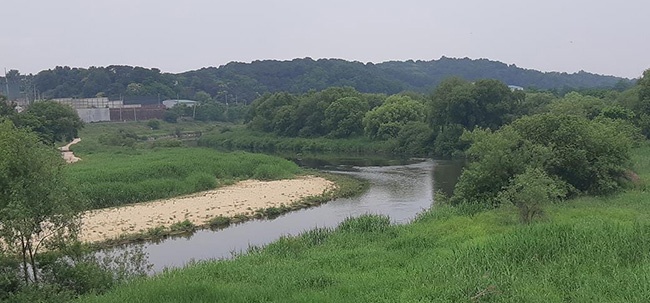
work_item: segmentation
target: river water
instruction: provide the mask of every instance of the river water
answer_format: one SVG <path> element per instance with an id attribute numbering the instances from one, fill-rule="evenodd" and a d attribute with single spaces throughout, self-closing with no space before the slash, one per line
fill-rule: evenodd
<path id="1" fill-rule="evenodd" d="M 434 199 L 434 192 L 438 190 L 449 193 L 461 172 L 462 163 L 451 161 L 427 160 L 419 163 L 404 165 L 357 167 L 346 166 L 344 171 L 329 171 L 335 173 L 347 174 L 368 180 L 370 184 L 369 190 L 358 197 L 334 200 L 316 207 L 294 211 L 273 219 L 253 220 L 215 231 L 209 230 L 201 230 L 190 236 L 165 239 L 157 243 L 139 244 L 148 255 L 149 261 L 153 266 L 152 273 L 160 272 L 167 267 L 180 267 L 192 261 L 229 258 L 236 254 L 244 252 L 251 246 L 262 246 L 276 240 L 282 236 L 295 235 L 317 227 L 334 227 L 348 217 L 354 217 L 364 214 L 380 214 L 389 216 L 394 224 L 406 223 L 415 218 L 417 214 L 431 207 Z"/>

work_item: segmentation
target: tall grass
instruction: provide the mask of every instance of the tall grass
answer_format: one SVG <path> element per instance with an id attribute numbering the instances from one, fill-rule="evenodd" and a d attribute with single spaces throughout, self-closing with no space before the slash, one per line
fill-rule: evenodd
<path id="1" fill-rule="evenodd" d="M 79 185 L 80 190 L 90 200 L 92 208 L 100 208 L 181 195 L 214 188 L 218 185 L 251 178 L 266 180 L 288 178 L 299 172 L 299 167 L 292 162 L 271 156 L 241 152 L 233 153 L 224 153 L 202 148 L 175 148 L 167 149 L 135 150 L 123 153 L 97 153 L 85 155 L 83 161 L 65 168 L 69 178 Z"/>
<path id="2" fill-rule="evenodd" d="M 296 237 L 285 237 L 262 249 L 252 249 L 249 253 L 231 261 L 203 262 L 184 269 L 172 270 L 154 278 L 137 281 L 125 287 L 119 287 L 103 297 L 86 297 L 82 302 L 212 302 L 535 302 L 644 302 L 650 295 L 650 290 L 647 286 L 650 281 L 650 224 L 638 222 L 617 223 L 602 217 L 580 224 L 556 223 L 552 221 L 525 226 L 509 220 L 500 220 L 499 210 L 468 217 L 444 208 L 433 210 L 444 214 L 429 215 L 405 227 L 387 225 L 387 217 L 369 216 L 347 220 L 337 229 L 317 229 Z"/>
<path id="3" fill-rule="evenodd" d="M 307 138 L 281 137 L 271 134 L 253 131 L 241 127 L 228 129 L 224 131 L 214 131 L 203 135 L 197 143 L 201 146 L 231 150 L 246 150 L 258 152 L 316 152 L 323 153 L 330 152 L 364 154 L 391 154 L 394 149 L 395 143 L 391 141 L 374 141 L 364 137 L 349 139 Z"/>
<path id="4" fill-rule="evenodd" d="M 233 260 L 214 262 L 203 262 L 119 287 L 100 297 L 84 297 L 79 302 L 323 302 L 647 302 L 650 296 L 650 194 L 644 187 L 636 187 L 619 194 L 605 197 L 587 197 L 547 206 L 545 218 L 530 225 L 520 225 L 514 206 L 508 206 L 472 214 L 448 205 L 440 205 L 422 214 L 411 224 L 394 226 L 383 216 L 367 216 L 347 220 L 335 229 L 316 229 L 295 237 L 285 237 L 263 248 L 255 248 Z M 633 160 L 638 173 L 643 177 L 650 173 L 649 156 L 645 147 L 634 151 Z"/>

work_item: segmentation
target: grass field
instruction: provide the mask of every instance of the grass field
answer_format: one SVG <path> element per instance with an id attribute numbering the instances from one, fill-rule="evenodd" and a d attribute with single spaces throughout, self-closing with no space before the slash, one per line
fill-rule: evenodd
<path id="1" fill-rule="evenodd" d="M 300 168 L 294 163 L 280 158 L 259 154 L 254 154 L 242 152 L 224 153 L 204 148 L 159 148 L 153 149 L 135 150 L 123 153 L 97 153 L 85 155 L 83 160 L 66 168 L 71 181 L 78 185 L 83 194 L 91 201 L 91 208 L 101 208 L 182 195 L 215 188 L 219 185 L 230 184 L 237 180 L 252 179 L 267 180 L 289 178 L 300 172 Z"/>
<path id="2" fill-rule="evenodd" d="M 233 260 L 201 263 L 121 286 L 100 297 L 84 297 L 80 302 L 630 302 L 647 302 L 650 297 L 650 195 L 642 185 L 613 196 L 596 198 L 587 197 L 547 206 L 545 218 L 529 225 L 519 223 L 516 210 L 509 206 L 468 216 L 452 206 L 438 206 L 424 213 L 410 225 L 392 226 L 386 217 L 370 216 L 347 220 L 334 230 L 313 230 L 298 237 L 284 238 L 262 249 L 255 249 Z M 633 157 L 637 171 L 645 182 L 650 175 L 650 147 L 636 149 Z"/>
<path id="3" fill-rule="evenodd" d="M 162 122 L 159 129 L 153 130 L 144 122 L 129 122 L 127 123 L 107 123 L 87 124 L 80 134 L 82 141 L 70 148 L 83 160 L 66 167 L 66 172 L 72 182 L 76 184 L 82 193 L 89 201 L 89 208 L 101 208 L 182 195 L 210 189 L 240 180 L 249 179 L 273 180 L 293 177 L 302 170 L 294 163 L 280 158 L 266 155 L 241 152 L 226 153 L 207 148 L 185 147 L 179 139 L 167 139 L 146 141 L 142 138 L 160 138 L 184 132 L 199 132 L 210 131 L 219 125 L 197 122 L 168 123 Z M 107 136 L 119 136 L 117 143 L 123 142 L 128 145 L 109 144 L 105 142 Z"/>

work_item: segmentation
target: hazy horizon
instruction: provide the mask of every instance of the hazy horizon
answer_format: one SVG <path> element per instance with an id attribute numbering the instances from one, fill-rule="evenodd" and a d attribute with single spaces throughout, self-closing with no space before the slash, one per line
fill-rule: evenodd
<path id="1" fill-rule="evenodd" d="M 117 65 L 141 66 L 176 73 L 235 62 L 251 62 L 257 60 L 289 60 L 308 57 L 314 59 L 329 58 L 378 63 L 389 61 L 436 60 L 443 56 L 453 58 L 487 59 L 545 72 L 586 72 L 637 79 L 650 65 L 650 21 L 645 15 L 650 9 L 650 2 L 638 0 L 598 1 L 575 0 L 570 2 L 555 0 L 529 3 L 513 0 L 440 2 L 419 0 L 394 1 L 367 1 L 231 0 L 215 2 L 207 0 L 189 0 L 181 3 L 165 0 L 116 0 L 108 2 L 92 2 L 80 0 L 65 0 L 55 1 L 34 0 L 6 3 L 1 6 L 6 14 L 0 17 L 6 25 L 0 44 L 0 68 L 15 69 L 26 75 L 60 66 L 81 67 Z"/>

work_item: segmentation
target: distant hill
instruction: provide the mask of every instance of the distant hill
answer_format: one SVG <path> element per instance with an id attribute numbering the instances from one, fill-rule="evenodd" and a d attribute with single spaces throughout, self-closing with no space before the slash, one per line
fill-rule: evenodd
<path id="1" fill-rule="evenodd" d="M 190 99 L 211 98 L 226 102 L 250 102 L 262 94 L 269 92 L 286 91 L 296 93 L 321 90 L 333 86 L 350 86 L 362 92 L 392 94 L 407 90 L 429 92 L 446 77 L 457 76 L 469 80 L 489 78 L 497 79 L 507 84 L 530 88 L 557 90 L 594 88 L 608 88 L 630 84 L 632 80 L 618 77 L 593 74 L 582 71 L 577 73 L 540 72 L 485 59 L 457 59 L 444 57 L 438 60 L 426 61 L 392 61 L 377 64 L 345 61 L 340 59 L 324 59 L 314 60 L 310 58 L 296 59 L 289 61 L 266 60 L 247 63 L 232 62 L 219 67 L 210 67 L 178 74 L 162 73 L 157 69 L 115 65 L 104 67 L 79 68 L 61 67 L 42 71 L 33 76 L 14 75 L 10 83 L 21 83 L 22 94 L 28 96 L 35 93 L 48 98 L 107 96 L 111 98 L 120 98 L 126 96 L 155 96 L 160 99 L 173 98 L 186 98 Z"/>

